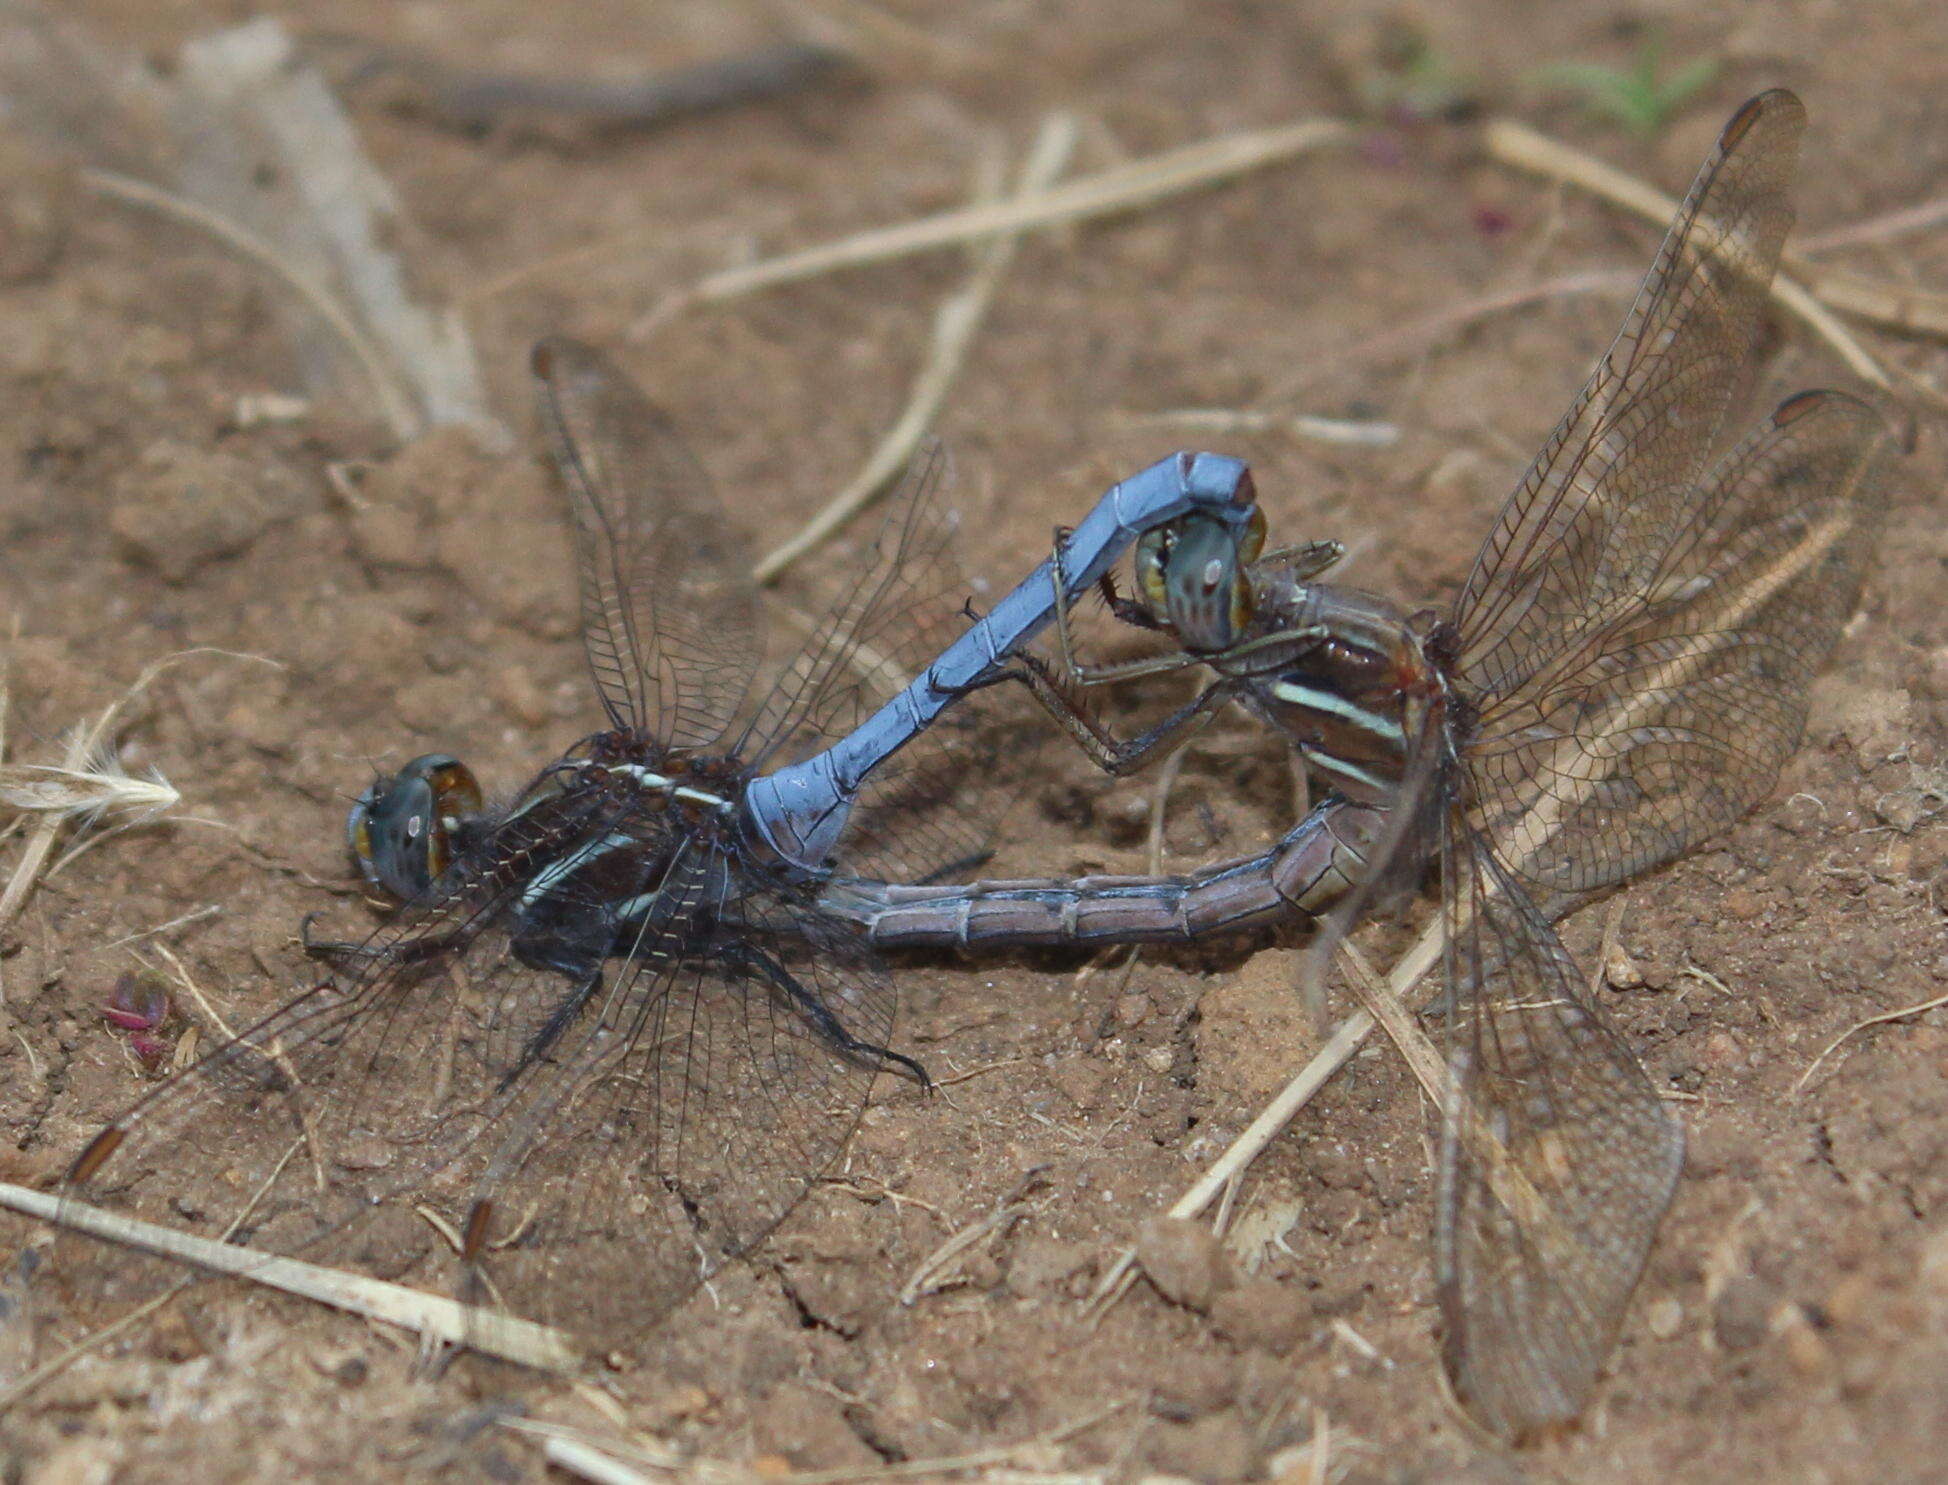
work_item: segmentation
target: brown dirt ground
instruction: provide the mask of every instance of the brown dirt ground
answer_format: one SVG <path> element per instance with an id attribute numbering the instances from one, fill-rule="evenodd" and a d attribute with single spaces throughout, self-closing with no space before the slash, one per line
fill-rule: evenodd
<path id="1" fill-rule="evenodd" d="M 1144 1217 L 1170 1202 L 1310 1049 L 1283 953 L 1145 954 L 1126 977 L 1056 962 L 904 965 L 902 1041 L 939 1070 L 993 1068 L 931 1100 L 883 1083 L 838 1181 L 818 1187 L 768 1246 L 644 1341 L 613 1387 L 633 1425 L 712 1457 L 822 1467 L 959 1454 L 1112 1414 L 1017 1465 L 1217 1478 L 1255 1474 L 1329 1422 L 1332 1478 L 1937 1478 L 1948 1433 L 1948 1009 L 1866 1031 L 1797 1087 L 1816 1053 L 1856 1019 L 1948 991 L 1948 828 L 1890 824 L 1887 799 L 1942 759 L 1948 688 L 1940 429 L 1924 420 L 1867 597 L 1773 803 L 1711 847 L 1625 894 L 1622 939 L 1646 981 L 1605 1001 L 1689 1126 L 1693 1154 L 1600 1400 L 1579 1430 L 1513 1455 L 1471 1437 L 1439 1396 L 1428 1254 L 1429 1184 L 1418 1095 L 1390 1049 L 1368 1048 L 1252 1169 L 1233 1246 L 1256 1268 L 1250 1302 L 1195 1314 L 1141 1285 L 1093 1329 L 1078 1300 Z M 163 936 L 233 1020 L 262 1012 L 300 975 L 292 925 L 344 886 L 341 800 L 381 761 L 449 745 L 505 785 L 584 730 L 589 715 L 552 495 L 525 475 L 465 488 L 410 530 L 353 517 L 326 492 L 326 463 L 388 453 L 356 415 L 323 409 L 290 427 L 229 428 L 236 398 L 290 385 L 269 282 L 192 235 L 61 190 L 9 145 L 0 195 L 48 189 L 66 233 L 8 258 L 0 310 L 0 589 L 22 626 L 13 664 L 13 754 L 32 759 L 169 651 L 205 644 L 277 660 L 190 659 L 159 680 L 126 736 L 128 762 L 164 770 L 200 821 L 120 838 L 44 885 L 0 945 L 0 1102 L 11 1177 L 43 1180 L 144 1081 L 95 1011 L 127 957 L 102 946 L 215 902 L 223 912 Z M 761 538 L 786 534 L 848 474 L 897 408 L 957 261 L 939 256 L 834 276 L 625 335 L 666 290 L 707 267 L 940 208 L 964 194 L 977 148 L 1061 105 L 1086 120 L 1083 165 L 1350 104 L 1345 81 L 1387 12 L 1377 6 L 1078 3 L 895 7 L 938 41 L 887 61 L 875 83 L 596 144 L 467 139 L 368 108 L 359 125 L 429 239 L 422 271 L 457 288 L 614 232 L 640 230 L 640 249 L 474 306 L 484 361 L 518 427 L 524 345 L 557 328 L 614 347 L 678 419 Z M 1269 434 L 1209 440 L 1251 460 L 1278 530 L 1362 541 L 1360 581 L 1417 600 L 1452 591 L 1496 505 L 1619 317 L 1615 295 L 1537 305 L 1375 366 L 1364 341 L 1471 297 L 1578 268 L 1647 263 L 1651 231 L 1478 160 L 1464 128 L 1430 127 L 1272 172 L 1125 220 L 1026 243 L 943 420 L 969 522 L 967 565 L 1008 580 L 1109 481 L 1193 437 L 1130 424 L 1132 411 L 1249 404 L 1302 376 L 1301 407 L 1400 422 L 1397 447 L 1356 451 Z M 1798 197 L 1807 227 L 1839 225 L 1937 195 L 1948 177 L 1947 20 L 1938 4 L 1784 4 L 1739 19 L 1666 5 L 1429 6 L 1439 45 L 1488 99 L 1675 190 L 1736 101 L 1771 83 L 1800 89 L 1813 118 Z M 415 1381 L 409 1344 L 322 1309 L 214 1288 L 65 1375 L 1 1425 L 10 1479 L 261 1478 L 406 1472 L 497 1398 L 584 1423 L 594 1416 L 550 1385 L 469 1366 Z M 407 40 L 451 61 L 572 72 L 633 46 L 654 63 L 730 49 L 763 33 L 759 7 L 348 3 L 331 7 L 332 29 Z M 1722 76 L 1652 145 L 1520 90 L 1529 68 L 1562 57 L 1628 61 L 1644 25 L 1662 28 L 1669 56 L 1721 56 Z M 1174 796 L 1169 860 L 1180 867 L 1256 845 L 1286 817 L 1278 752 L 1235 721 L 1192 757 Z M 1051 760 L 1008 871 L 1134 866 L 1146 791 L 1094 789 L 1081 761 Z M 221 0 L 80 0 L 98 33 L 157 55 L 246 11 Z M 965 1256 L 952 1286 L 902 1306 L 903 1281 L 947 1235 L 977 1220 L 1038 1166 L 1026 1213 Z M 1887 279 L 1948 283 L 1948 241 L 1939 230 L 1856 252 L 1850 265 Z M 1803 385 L 1838 375 L 1795 326 L 1776 336 L 1780 379 Z M 1938 388 L 1948 363 L 1939 345 L 1877 337 L 1880 354 Z M 528 1444 L 496 1433 L 460 1469 L 540 1473 Z M 394 489 L 443 467 L 422 449 Z"/>

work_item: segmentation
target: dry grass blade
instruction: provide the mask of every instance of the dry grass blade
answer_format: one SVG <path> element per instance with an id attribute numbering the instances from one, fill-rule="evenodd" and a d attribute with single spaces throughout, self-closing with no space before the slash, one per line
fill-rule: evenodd
<path id="1" fill-rule="evenodd" d="M 331 291 L 300 270 L 273 244 L 226 217 L 157 186 L 113 172 L 90 168 L 79 173 L 82 182 L 97 192 L 193 226 L 246 259 L 268 270 L 294 292 L 310 311 L 339 338 L 367 381 L 378 409 L 395 436 L 408 440 L 420 430 L 421 419 L 412 399 L 396 379 L 385 358 Z"/>
<path id="2" fill-rule="evenodd" d="M 1488 154 L 1507 165 L 1581 187 L 1656 224 L 1666 226 L 1677 213 L 1678 202 L 1649 184 L 1512 120 L 1492 120 L 1482 132 Z M 1857 376 L 1884 390 L 1892 390 L 1892 382 L 1876 360 L 1804 286 L 1780 271 L 1770 287 L 1773 298 L 1829 344 Z"/>
<path id="3" fill-rule="evenodd" d="M 0 765 L 0 804 L 24 812 L 97 819 L 114 813 L 147 819 L 165 812 L 179 803 L 180 794 L 159 776 L 146 780 L 129 776 L 112 754 L 103 754 L 82 770 L 59 765 Z"/>
<path id="4" fill-rule="evenodd" d="M 1807 277 L 1814 291 L 1823 302 L 1849 315 L 1895 331 L 1948 338 L 1948 294 L 1803 264 L 1797 270 Z"/>
<path id="5" fill-rule="evenodd" d="M 1341 1023 L 1321 1049 L 1168 1211 L 1170 1217 L 1193 1219 L 1205 1211 L 1237 1173 L 1241 1173 L 1354 1054 L 1377 1024 L 1369 1012 L 1359 1011 Z M 1108 1270 L 1087 1303 L 1098 1314 L 1131 1285 L 1135 1271 L 1135 1249 L 1125 1248 Z M 1430 966 L 1438 956 L 1438 946 L 1426 962 Z"/>
<path id="6" fill-rule="evenodd" d="M 980 1220 L 950 1236 L 920 1263 L 899 1293 L 901 1305 L 910 1306 L 921 1297 L 942 1287 L 941 1275 L 966 1251 L 1027 1213 L 1031 1209 L 1022 1199 L 1041 1180 L 1046 1167 L 1038 1166 L 1027 1171 L 1018 1183 Z"/>
<path id="7" fill-rule="evenodd" d="M 992 206 L 962 209 L 866 233 L 792 255 L 713 274 L 696 285 L 695 298 L 711 303 L 843 268 L 859 266 L 1006 232 L 1049 227 L 1132 210 L 1351 138 L 1351 126 L 1337 120 L 1316 119 L 1267 130 L 1225 136 L 1080 179 L 1045 193 Z"/>
<path id="8" fill-rule="evenodd" d="M 763 558 L 753 571 L 759 584 L 774 583 L 793 563 L 822 544 L 893 484 L 904 472 L 940 410 L 1011 261 L 1020 238 L 1019 230 L 1000 233 L 983 244 L 968 284 L 941 305 L 935 316 L 932 348 L 900 416 L 857 475 L 800 532 Z M 1022 172 L 1015 199 L 1027 199 L 1048 188 L 1066 167 L 1077 139 L 1077 124 L 1072 115 L 1054 114 L 1044 122 Z"/>
<path id="9" fill-rule="evenodd" d="M 1893 237 L 1927 229 L 1948 221 L 1948 196 L 1942 196 L 1859 222 L 1811 235 L 1800 241 L 1796 250 L 1801 257 L 1848 247 L 1883 241 Z"/>
<path id="10" fill-rule="evenodd" d="M 122 710 L 165 670 L 184 659 L 205 653 L 259 661 L 261 657 L 202 647 L 166 656 L 145 668 L 127 690 L 88 727 L 76 730 L 69 740 L 62 762 L 37 776 L 45 784 L 51 771 L 54 780 L 85 793 L 126 787 L 132 790 L 131 798 L 153 800 L 157 784 L 130 779 L 118 772 L 103 776 L 99 760 L 106 755 L 104 743 Z M 28 836 L 20 859 L 0 896 L 0 928 L 17 916 L 34 884 L 42 877 L 48 855 L 63 824 L 77 818 L 98 818 L 99 810 L 17 805 L 17 809 L 33 809 L 39 816 Z M 7 779 L 25 778 L 32 783 L 37 775 L 21 775 L 18 766 L 4 771 Z M 81 788 L 75 780 L 90 777 L 112 781 Z"/>
<path id="11" fill-rule="evenodd" d="M 1202 432 L 1231 433 L 1279 432 L 1324 443 L 1362 447 L 1387 447 L 1399 442 L 1400 428 L 1394 423 L 1372 420 L 1338 419 L 1303 413 L 1276 413 L 1253 409 L 1187 408 L 1124 416 L 1123 421 L 1138 425 L 1166 424 Z"/>
<path id="12" fill-rule="evenodd" d="M 502 1315 L 481 1315 L 448 1298 L 365 1277 L 194 1236 L 7 1183 L 0 1183 L 0 1207 L 90 1236 L 222 1274 L 231 1275 L 457 1345 L 464 1345 L 518 1364 L 551 1371 L 571 1370 L 579 1359 L 567 1336 L 548 1327 Z"/>
<path id="13" fill-rule="evenodd" d="M 673 1451 L 632 1440 L 602 1438 L 579 1429 L 534 1420 L 507 1419 L 505 1428 L 544 1440 L 544 1457 L 551 1463 L 598 1485 L 643 1485 L 652 1479 L 675 1474 L 697 1481 L 742 1481 L 753 1477 L 749 1467 L 706 1458 L 687 1462 Z M 894 1463 L 798 1472 L 765 1476 L 780 1485 L 862 1485 L 875 1481 L 921 1478 L 1001 1467 L 1025 1453 L 1044 1451 L 1098 1426 L 1133 1405 L 1128 1400 L 1109 1405 L 1031 1439 L 960 1454 L 899 1461 Z M 1009 1478 L 1018 1481 L 1096 1479 L 1101 1477 L 1010 1473 Z"/>
<path id="14" fill-rule="evenodd" d="M 1824 1061 L 1843 1044 L 1859 1033 L 1876 1026 L 1900 1021 L 1948 1005 L 1948 992 L 1930 999 L 1901 1008 L 1880 1013 L 1860 1020 L 1832 1040 L 1808 1066 L 1794 1085 L 1794 1093 L 1802 1091 Z"/>
<path id="15" fill-rule="evenodd" d="M 715 302 L 828 273 L 977 241 L 997 233 L 1041 229 L 1132 211 L 1351 139 L 1354 127 L 1338 119 L 1311 119 L 1271 129 L 1228 135 L 1077 179 L 1064 186 L 1020 200 L 950 211 L 863 233 L 806 250 L 709 275 L 676 299 L 682 303 Z M 517 270 L 481 286 L 473 298 L 495 297 L 536 277 L 572 270 L 633 251 L 657 227 L 615 237 Z M 658 324 L 672 312 L 668 305 L 655 308 L 637 326 Z"/>

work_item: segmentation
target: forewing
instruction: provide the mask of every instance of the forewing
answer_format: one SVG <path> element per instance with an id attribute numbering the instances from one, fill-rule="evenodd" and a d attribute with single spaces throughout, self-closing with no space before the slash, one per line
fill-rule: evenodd
<path id="1" fill-rule="evenodd" d="M 1792 217 L 1787 195 L 1804 120 L 1803 108 L 1792 93 L 1775 89 L 1748 101 L 1728 123 L 1668 233 L 1616 340 L 1505 505 L 1456 606 L 1454 617 L 1464 645 L 1459 668 L 1486 698 L 1513 695 L 1576 654 L 1623 609 L 1639 601 L 1645 557 L 1681 541 L 1690 524 L 1693 492 L 1750 356 L 1761 307 Z"/>
<path id="2" fill-rule="evenodd" d="M 513 964 L 494 925 L 508 913 L 531 874 L 531 864 L 608 827 L 596 803 L 504 823 L 486 845 L 364 942 L 353 967 L 315 986 L 150 1092 L 96 1138 L 64 1195 L 219 1240 L 234 1222 L 246 1247 L 436 1284 L 422 1270 L 437 1263 L 440 1239 L 410 1208 L 454 1181 L 468 1183 L 506 1106 L 508 1065 L 493 1065 L 491 1027 L 505 1005 L 560 1001 L 562 981 Z M 180 1279 L 181 1270 L 87 1243 L 59 1267 L 86 1306 L 134 1304 Z"/>
<path id="3" fill-rule="evenodd" d="M 613 725 L 676 747 L 699 748 L 718 740 L 743 705 L 758 664 L 758 618 L 748 542 L 730 526 L 703 471 L 668 421 L 620 370 L 594 349 L 563 337 L 537 344 L 533 358 L 542 421 L 569 500 L 576 538 L 585 647 L 597 688 Z"/>
<path id="4" fill-rule="evenodd" d="M 1739 818 L 1768 794 L 1802 734 L 1809 686 L 1857 605 L 1879 524 L 1892 437 L 1879 413 L 1845 394 L 1818 391 L 1791 398 L 1688 492 L 1681 508 L 1657 515 L 1655 531 L 1616 533 L 1623 548 L 1607 565 L 1613 592 L 1603 623 L 1586 627 L 1576 649 L 1515 693 L 1488 701 L 1466 754 L 1481 821 L 1510 867 L 1532 885 L 1553 918 L 1575 900 L 1667 861 Z"/>
<path id="5" fill-rule="evenodd" d="M 1445 859 L 1448 1082 L 1440 1129 L 1435 1264 L 1445 1363 L 1456 1397 L 1484 1428 L 1511 1440 L 1570 1419 L 1581 1411 L 1612 1346 L 1681 1169 L 1684 1139 L 1630 1050 L 1586 996 L 1575 966 L 1546 920 L 1480 841 L 1468 835 L 1458 811 L 1450 817 Z"/>

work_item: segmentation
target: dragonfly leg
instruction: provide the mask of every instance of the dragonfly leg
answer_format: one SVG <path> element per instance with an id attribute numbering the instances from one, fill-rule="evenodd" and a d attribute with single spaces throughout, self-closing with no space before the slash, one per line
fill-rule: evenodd
<path id="1" fill-rule="evenodd" d="M 1070 620 L 1071 600 L 1068 594 L 1068 579 L 1062 558 L 1062 549 L 1070 532 L 1065 527 L 1056 527 L 1051 563 L 1053 625 L 1061 671 L 1067 684 L 1088 688 L 1146 676 L 1190 668 L 1203 662 L 1199 657 L 1178 653 L 1107 664 L 1085 664 L 1076 658 Z M 1123 624 L 1158 631 L 1165 626 L 1139 602 L 1120 597 L 1105 574 L 1102 590 L 1114 616 Z"/>
<path id="2" fill-rule="evenodd" d="M 299 935 L 302 952 L 308 957 L 335 960 L 353 960 L 377 957 L 381 951 L 363 943 L 339 940 L 314 940 L 311 936 L 312 924 L 321 913 L 313 910 L 301 918 Z"/>
<path id="3" fill-rule="evenodd" d="M 530 1068 L 545 1058 L 564 1033 L 579 1017 L 583 1010 L 600 991 L 603 981 L 601 968 L 586 968 L 573 978 L 572 986 L 530 1038 L 513 1065 L 501 1077 L 498 1091 L 504 1092 Z M 561 970 L 561 965 L 544 965 L 539 967 Z"/>
<path id="4" fill-rule="evenodd" d="M 1119 739 L 1072 699 L 1040 657 L 1023 655 L 1020 669 L 1008 672 L 1010 677 L 1021 680 L 1055 721 L 1062 726 L 1098 767 L 1112 776 L 1123 776 L 1140 770 L 1153 759 L 1174 749 L 1208 724 L 1219 708 L 1234 697 L 1236 686 L 1228 679 L 1220 680 L 1150 728 L 1131 739 Z"/>
<path id="5" fill-rule="evenodd" d="M 797 979 L 782 962 L 752 942 L 726 942 L 719 946 L 719 960 L 725 967 L 762 981 L 780 993 L 823 1042 L 844 1058 L 880 1067 L 917 1083 L 923 1090 L 931 1091 L 934 1083 L 922 1064 L 898 1052 L 856 1037 L 842 1025 L 816 992 Z"/>

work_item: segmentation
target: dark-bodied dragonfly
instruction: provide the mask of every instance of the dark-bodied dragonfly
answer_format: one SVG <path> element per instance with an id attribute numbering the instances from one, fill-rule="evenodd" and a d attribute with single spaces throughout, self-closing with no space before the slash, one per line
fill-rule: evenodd
<path id="1" fill-rule="evenodd" d="M 1328 933 L 1341 934 L 1383 881 L 1439 865 L 1446 991 L 1434 1008 L 1449 1068 L 1440 1115 L 1435 1264 L 1445 1365 L 1459 1401 L 1493 1433 L 1518 1438 L 1578 1414 L 1609 1352 L 1680 1171 L 1683 1132 L 1590 993 L 1550 924 L 1572 908 L 1691 849 L 1763 801 L 1801 737 L 1809 685 L 1860 600 L 1893 443 L 1885 420 L 1865 403 L 1832 390 L 1796 394 L 1727 449 L 1719 438 L 1749 367 L 1764 302 L 1791 219 L 1787 193 L 1804 119 L 1798 99 L 1776 90 L 1753 98 L 1730 120 L 1677 216 L 1618 336 L 1502 510 L 1459 596 L 1444 615 L 1413 613 L 1374 595 L 1314 580 L 1338 555 L 1329 542 L 1253 562 L 1256 537 L 1190 517 L 1145 536 L 1137 548 L 1137 596 L 1114 601 L 1123 619 L 1163 632 L 1185 652 L 1135 669 L 1199 662 L 1218 676 L 1196 699 L 1133 743 L 1118 742 L 1069 701 L 1068 687 L 1130 673 L 1033 665 L 1022 676 L 1106 769 L 1134 768 L 1234 698 L 1286 736 L 1328 797 L 1270 850 L 1182 877 L 995 882 L 951 889 L 852 883 L 832 899 L 884 944 L 1012 944 L 1165 940 L 1334 910 Z"/>
<path id="2" fill-rule="evenodd" d="M 923 477 L 801 651 L 765 672 L 748 548 L 727 523 L 701 469 L 634 385 L 592 349 L 553 339 L 534 352 L 542 418 L 574 518 L 586 653 L 607 720 L 502 806 L 488 806 L 471 774 L 451 755 L 426 755 L 366 791 L 350 816 L 351 847 L 374 889 L 404 906 L 360 945 L 322 945 L 330 977 L 153 1091 L 98 1134 L 73 1166 L 70 1195 L 165 1221 L 216 1225 L 242 1212 L 253 1247 L 399 1272 L 444 1260 L 421 1209 L 443 1215 L 462 1291 L 487 1313 L 553 1318 L 578 1338 L 611 1345 L 671 1308 L 719 1263 L 758 1242 L 841 1151 L 879 1070 L 926 1082 L 919 1064 L 892 1049 L 893 983 L 863 933 L 815 908 L 833 869 L 919 873 L 968 854 L 987 826 L 958 830 L 927 815 L 944 785 L 978 796 L 980 731 L 960 724 L 985 675 L 1050 621 L 1056 587 L 1080 594 L 1150 525 L 1201 509 L 1223 524 L 1250 520 L 1253 490 L 1243 465 L 1218 456 L 1177 454 L 1113 488 L 1063 546 L 1061 583 L 1050 561 L 975 623 L 941 556 L 949 522 Z M 140 1293 L 158 1278 L 116 1259 L 89 1276 L 99 1299 Z M 923 733 L 949 777 L 906 747 Z"/>

